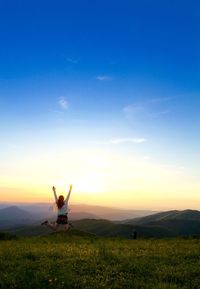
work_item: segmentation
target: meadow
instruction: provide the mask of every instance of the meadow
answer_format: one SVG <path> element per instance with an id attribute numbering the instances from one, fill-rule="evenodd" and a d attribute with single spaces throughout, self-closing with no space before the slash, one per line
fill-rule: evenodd
<path id="1" fill-rule="evenodd" d="M 131 240 L 116 238 L 104 238 L 78 231 L 73 229 L 68 233 L 63 232 L 53 233 L 45 236 L 31 237 L 22 237 L 11 240 L 5 240 L 0 241 L 0 289 L 19 288 L 23 289 L 28 288 L 40 289 L 49 288 L 61 289 L 64 288 L 94 289 L 99 288 L 132 289 L 165 289 L 200 289 L 200 239 L 196 238 L 180 239 L 165 239 Z"/>

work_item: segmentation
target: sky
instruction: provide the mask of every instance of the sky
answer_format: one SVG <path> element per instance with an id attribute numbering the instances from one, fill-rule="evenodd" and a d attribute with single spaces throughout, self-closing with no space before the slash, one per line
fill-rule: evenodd
<path id="1" fill-rule="evenodd" d="M 52 202 L 53 197 L 51 188 L 54 184 L 61 195 L 68 190 L 69 184 L 73 183 L 72 203 L 84 203 L 132 209 L 152 209 L 156 210 L 200 208 L 200 112 L 200 2 L 196 0 L 170 0 L 166 1 L 146 0 L 137 1 L 131 0 L 88 1 L 74 0 L 41 1 L 1 0 L 0 5 L 0 185 L 0 202 Z"/>

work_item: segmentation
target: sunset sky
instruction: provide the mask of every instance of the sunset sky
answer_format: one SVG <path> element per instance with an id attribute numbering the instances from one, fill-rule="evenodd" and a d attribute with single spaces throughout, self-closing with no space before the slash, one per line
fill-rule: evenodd
<path id="1" fill-rule="evenodd" d="M 0 202 L 53 202 L 51 187 L 56 185 L 60 194 L 67 190 L 70 183 L 74 185 L 71 202 L 137 209 L 200 209 L 200 6 L 200 2 L 194 0 L 152 1 L 116 0 L 89 1 L 73 0 L 47 0 L 11 1 L 0 0 L 0 171 Z"/>

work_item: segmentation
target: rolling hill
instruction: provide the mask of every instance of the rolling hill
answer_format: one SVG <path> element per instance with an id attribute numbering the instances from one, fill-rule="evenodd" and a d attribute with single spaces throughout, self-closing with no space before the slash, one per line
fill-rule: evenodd
<path id="1" fill-rule="evenodd" d="M 107 220 L 99 219 L 86 219 L 76 220 L 72 221 L 73 226 L 77 229 L 89 233 L 94 234 L 98 236 L 111 237 L 121 237 L 129 239 L 133 238 L 135 231 L 137 234 L 137 238 L 161 238 L 170 237 L 189 236 L 200 235 L 200 222 L 198 219 L 198 212 L 192 211 L 187 211 L 185 212 L 183 211 L 178 213 L 173 211 L 169 212 L 165 212 L 162 214 L 155 214 L 155 216 L 149 216 L 149 219 L 146 217 L 138 219 L 133 222 L 133 220 L 124 224 Z M 10 232 L 19 236 L 32 236 L 43 235 L 52 231 L 50 229 L 39 225 L 39 223 L 35 223 L 30 226 L 20 226 L 6 230 Z"/>
<path id="2" fill-rule="evenodd" d="M 13 220 L 13 217 L 15 220 L 30 219 L 32 218 L 32 215 L 26 211 L 17 207 L 18 206 L 13 206 L 5 208 L 4 208 L 0 210 L 0 220 Z"/>
<path id="3" fill-rule="evenodd" d="M 137 218 L 129 220 L 125 220 L 123 224 L 128 224 L 133 226 L 134 230 L 138 232 L 139 235 L 144 236 L 151 236 L 155 235 L 157 237 L 187 236 L 192 235 L 200 235 L 200 212 L 196 210 L 186 210 L 182 211 L 174 210 L 173 211 L 169 211 L 155 214 L 150 216 L 146 216 L 141 218 Z"/>
<path id="4" fill-rule="evenodd" d="M 20 225 L 31 224 L 34 220 L 33 216 L 31 214 L 24 210 L 19 208 L 16 206 L 12 206 L 10 207 L 4 208 L 0 210 L 0 228 L 14 227 L 18 225 Z"/>
<path id="5" fill-rule="evenodd" d="M 172 220 L 181 220 L 196 221 L 200 221 L 200 211 L 195 210 L 191 210 L 187 209 L 189 210 L 180 211 L 176 210 L 158 213 L 152 215 L 139 218 L 135 218 L 123 221 L 123 223 L 134 225 L 142 225 L 151 223 L 167 221 Z"/>
<path id="6" fill-rule="evenodd" d="M 145 210 L 129 210 L 117 208 L 108 207 L 100 206 L 89 205 L 83 204 L 72 204 L 71 206 L 70 204 L 71 212 L 75 213 L 76 212 L 85 212 L 96 215 L 97 217 L 101 219 L 105 219 L 113 221 L 128 219 L 132 218 L 141 217 L 153 214 L 155 214 L 155 211 Z"/>
<path id="7" fill-rule="evenodd" d="M 83 220 L 74 221 L 73 224 L 77 229 L 82 230 L 86 232 L 96 234 L 94 235 L 109 237 L 114 237 L 118 236 L 119 237 L 123 237 L 131 239 L 132 237 L 132 232 L 133 230 L 131 225 L 123 224 L 118 224 L 108 220 L 83 219 Z"/>
<path id="8" fill-rule="evenodd" d="M 180 211 L 174 210 L 172 211 L 158 213 L 144 217 L 126 220 L 123 222 L 116 222 L 99 218 L 93 214 L 82 212 L 70 214 L 70 219 L 76 229 L 100 236 L 108 237 L 112 237 L 116 236 L 130 239 L 133 238 L 134 232 L 137 232 L 137 238 L 157 238 L 170 237 L 185 236 L 200 235 L 200 211 L 188 210 Z M 4 217 L 3 221 L 0 221 L 0 229 L 21 236 L 32 236 L 43 235 L 50 232 L 50 229 L 40 225 L 41 221 L 42 220 L 30 219 L 30 214 L 16 207 L 9 208 L 0 210 L 0 219 L 2 215 Z M 11 215 L 14 216 L 13 211 L 18 217 L 14 222 L 5 218 Z M 55 216 L 50 220 L 55 221 Z"/>
<path id="9" fill-rule="evenodd" d="M 87 219 L 83 219 L 81 220 L 77 220 L 72 222 L 74 228 L 80 231 L 88 233 L 99 236 L 108 237 L 121 237 L 131 239 L 132 237 L 132 225 L 118 224 L 108 220 Z M 9 228 L 5 231 L 11 233 L 18 236 L 39 236 L 48 234 L 52 232 L 52 230 L 45 226 L 42 226 L 38 224 L 32 224 L 34 225 L 17 226 L 14 228 Z M 60 230 L 63 230 L 61 226 Z"/>
<path id="10" fill-rule="evenodd" d="M 9 206 L 8 204 L 1 204 L 0 209 L 0 229 L 6 229 L 18 227 L 23 225 L 27 225 L 38 224 L 47 219 L 53 222 L 56 218 L 56 211 L 53 210 L 52 204 L 45 203 L 31 204 L 20 204 L 20 202 L 17 206 L 13 204 Z M 153 213 L 150 211 L 125 210 L 119 209 L 99 206 L 95 206 L 79 204 L 70 205 L 69 219 L 73 220 L 88 219 L 105 219 L 118 220 L 123 219 L 129 217 L 139 217 Z"/>
<path id="11" fill-rule="evenodd" d="M 73 217 L 70 219 L 77 219 L 76 214 L 80 214 L 82 211 L 85 215 L 87 213 L 88 215 L 84 217 L 89 219 L 91 215 L 92 218 L 106 219 L 115 221 L 117 220 L 121 220 L 139 217 L 141 217 L 155 213 L 154 211 L 146 210 L 129 210 L 117 208 L 108 207 L 91 205 L 83 204 L 70 204 L 70 215 Z M 55 213 L 53 209 L 53 205 L 49 203 L 35 203 L 25 204 L 21 203 L 13 204 L 2 204 L 4 203 L 0 204 L 0 210 L 3 208 L 17 206 L 17 207 L 30 213 L 34 218 L 39 219 L 50 218 L 50 217 L 55 215 Z"/>

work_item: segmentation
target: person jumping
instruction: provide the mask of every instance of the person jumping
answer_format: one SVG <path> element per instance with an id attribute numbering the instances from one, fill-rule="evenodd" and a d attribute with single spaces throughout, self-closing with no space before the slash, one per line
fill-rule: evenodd
<path id="1" fill-rule="evenodd" d="M 70 185 L 70 188 L 66 198 L 65 200 L 63 195 L 60 195 L 58 198 L 56 193 L 56 189 L 53 185 L 52 190 L 53 190 L 57 208 L 57 219 L 55 223 L 49 223 L 49 221 L 46 221 L 41 224 L 42 225 L 46 225 L 53 230 L 56 231 L 61 224 L 65 226 L 64 227 L 66 231 L 68 230 L 70 226 L 68 222 L 68 213 L 69 209 L 68 208 L 68 204 L 72 189 L 72 185 Z"/>

